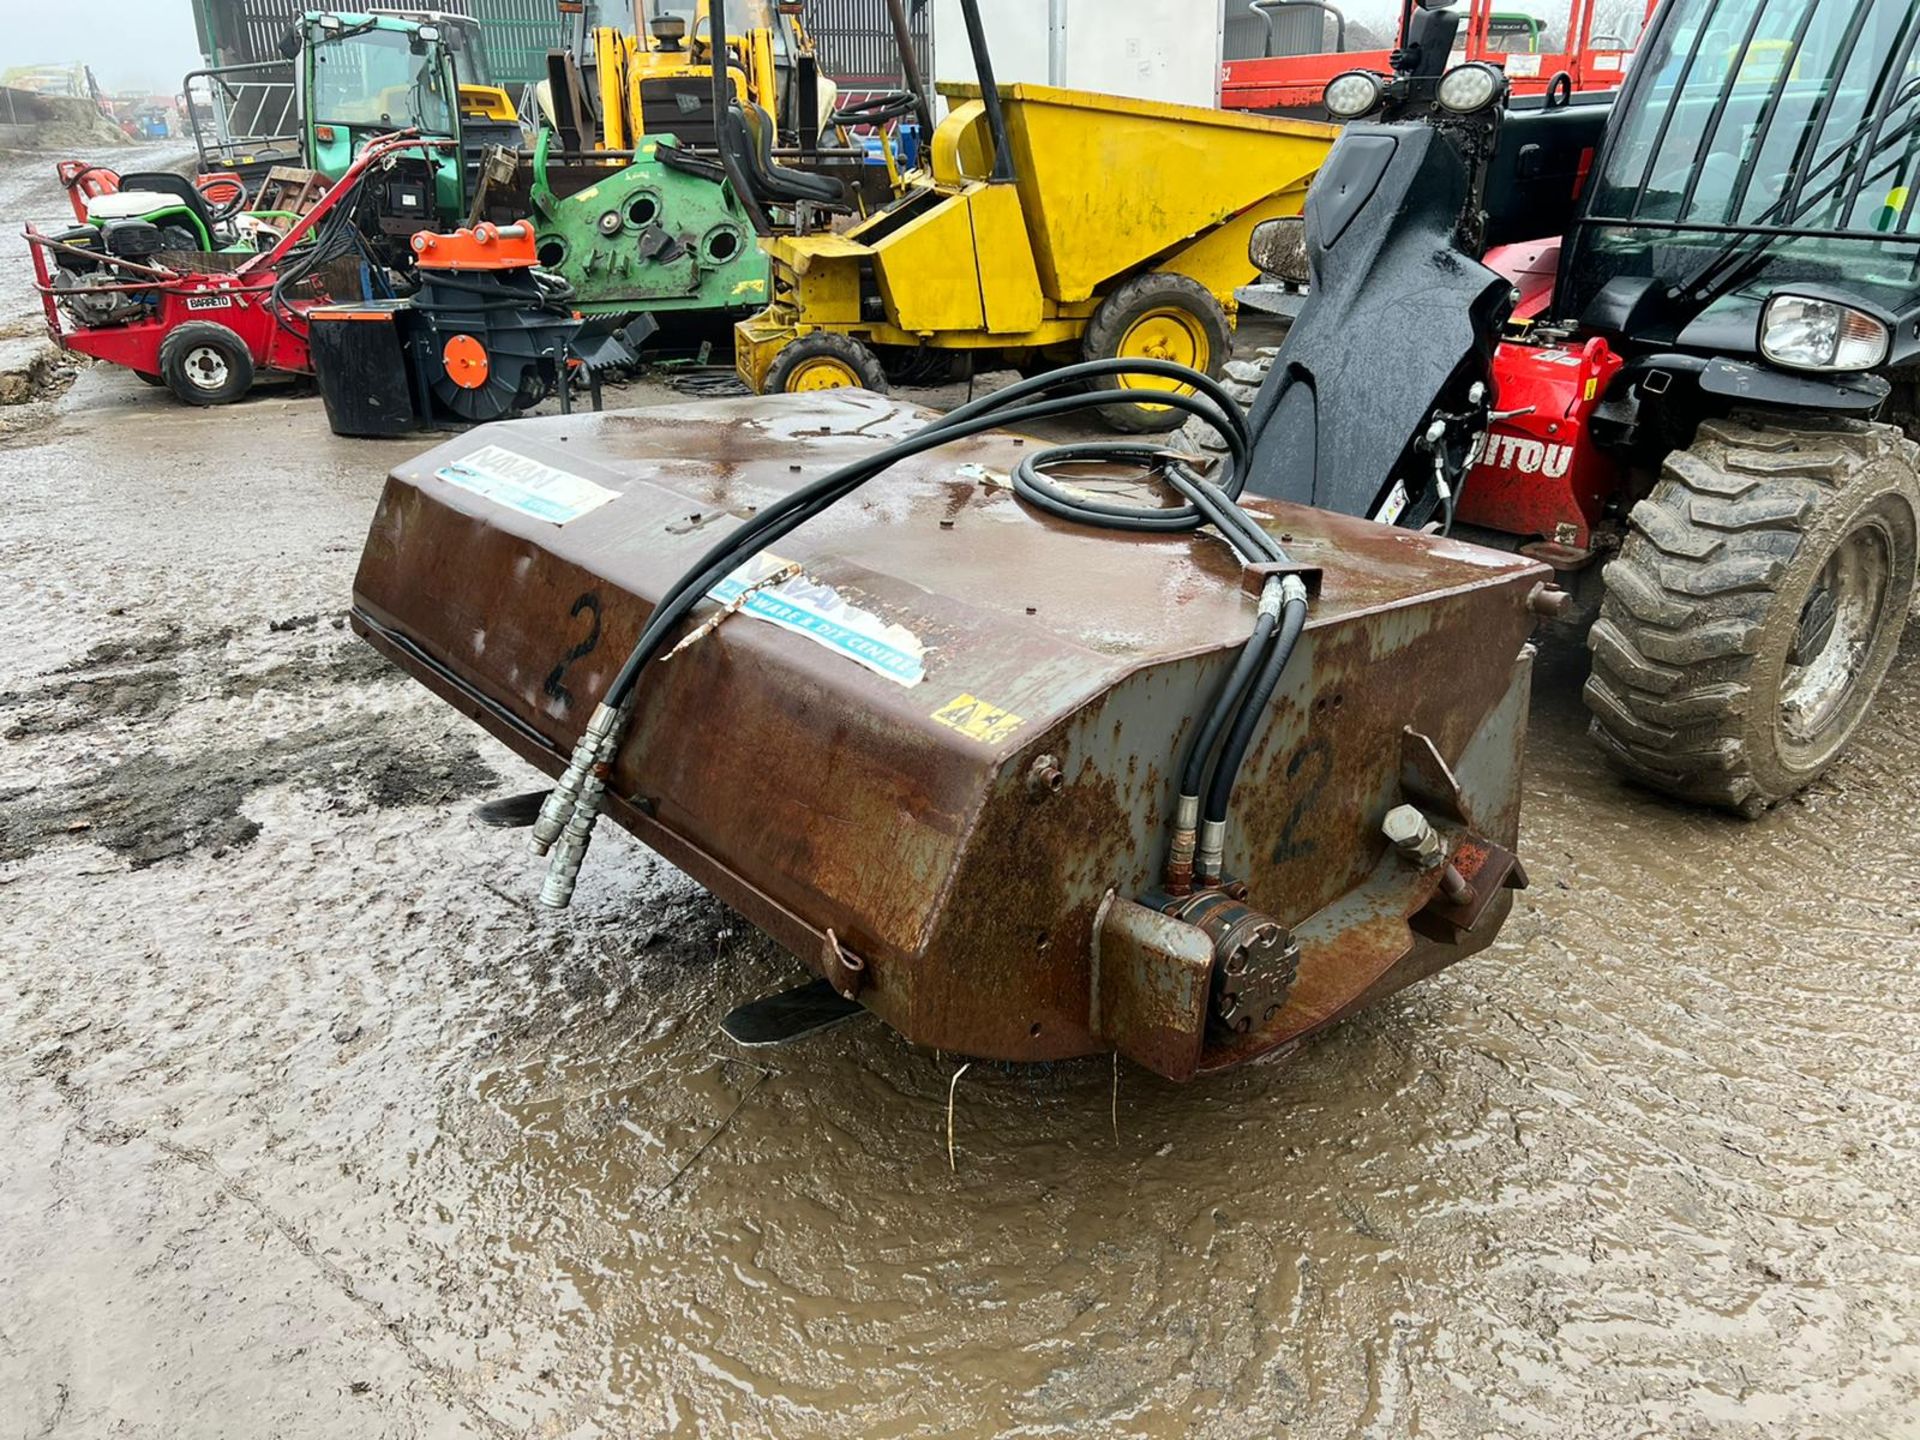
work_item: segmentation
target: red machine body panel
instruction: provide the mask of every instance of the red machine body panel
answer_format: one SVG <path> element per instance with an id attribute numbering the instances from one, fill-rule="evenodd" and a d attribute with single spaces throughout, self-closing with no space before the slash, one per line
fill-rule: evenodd
<path id="1" fill-rule="evenodd" d="M 312 368 L 305 325 L 280 324 L 267 302 L 276 276 L 272 272 L 247 274 L 183 274 L 152 286 L 155 306 L 151 320 L 107 326 L 63 326 L 42 246 L 33 246 L 32 253 L 50 337 L 63 348 L 152 376 L 160 371 L 159 352 L 167 334 L 190 321 L 211 321 L 232 330 L 247 346 L 258 372 L 309 374 Z M 299 316 L 319 301 L 292 301 L 286 303 Z"/>
<path id="2" fill-rule="evenodd" d="M 1502 417 L 1494 422 L 1479 444 L 1456 512 L 1459 523 L 1585 550 L 1609 500 L 1619 490 L 1620 464 L 1597 448 L 1590 436 L 1588 420 L 1624 361 L 1598 336 L 1579 344 L 1536 345 L 1517 341 L 1502 342 L 1494 357 L 1495 390 Z"/>
<path id="3" fill-rule="evenodd" d="M 1453 62 L 1484 61 L 1504 68 L 1513 95 L 1542 95 L 1558 74 L 1566 73 L 1576 91 L 1600 91 L 1619 86 L 1632 53 L 1633 37 L 1595 36 L 1596 5 L 1590 0 L 1572 0 L 1562 38 L 1563 48 L 1552 51 L 1511 51 L 1493 37 L 1494 0 L 1472 0 L 1465 28 L 1452 56 Z M 1221 108 L 1236 110 L 1320 113 L 1320 99 L 1326 83 L 1342 72 L 1359 69 L 1385 74 L 1390 68 L 1390 48 L 1231 60 L 1222 65 Z M 1578 36 L 1578 44 L 1565 44 L 1566 36 Z M 1646 11 L 1650 15 L 1656 0 L 1650 0 Z"/>
<path id="4" fill-rule="evenodd" d="M 29 224 L 25 229 L 50 338 L 60 347 L 152 375 L 160 373 L 159 350 L 170 331 L 190 321 L 211 321 L 232 330 L 248 347 L 257 371 L 303 374 L 313 371 L 304 313 L 329 299 L 323 295 L 284 298 L 277 313 L 271 297 L 282 268 L 336 207 L 353 194 L 360 173 L 405 150 L 429 151 L 449 148 L 456 142 L 421 138 L 409 130 L 371 141 L 344 178 L 293 224 L 273 248 L 246 257 L 230 269 L 205 272 L 136 264 L 106 256 L 100 258 L 118 278 L 95 287 L 100 293 L 151 296 L 150 318 L 108 325 L 71 324 L 61 315 L 59 297 L 85 292 L 81 287 L 56 288 L 47 254 L 58 243 Z"/>

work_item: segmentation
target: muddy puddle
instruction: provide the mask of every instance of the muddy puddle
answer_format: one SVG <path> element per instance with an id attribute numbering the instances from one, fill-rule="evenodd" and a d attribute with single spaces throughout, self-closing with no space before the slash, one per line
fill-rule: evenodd
<path id="1" fill-rule="evenodd" d="M 689 881 L 623 837 L 603 835 L 572 912 L 544 917 L 520 835 L 475 825 L 472 803 L 525 788 L 530 772 L 335 628 L 387 452 L 325 440 L 314 402 L 271 400 L 192 423 L 90 372 L 36 446 L 0 454 L 13 514 L 0 545 L 12 600 L 0 617 L 0 917 L 0 1115 L 14 1140 L 0 1174 L 0 1412 L 24 1435 L 1513 1436 L 1883 1437 L 1920 1434 L 1920 899 L 1920 637 L 1910 641 L 1869 736 L 1830 781 L 1756 825 L 1673 808 L 1604 778 L 1582 736 L 1577 656 L 1542 657 L 1523 835 L 1534 884 L 1494 948 L 1317 1039 L 1292 1058 L 1180 1088 L 1104 1059 L 1043 1068 L 961 1064 L 862 1021 L 778 1052 L 738 1052 L 714 1028 L 732 1005 L 799 979 L 799 967 Z"/>

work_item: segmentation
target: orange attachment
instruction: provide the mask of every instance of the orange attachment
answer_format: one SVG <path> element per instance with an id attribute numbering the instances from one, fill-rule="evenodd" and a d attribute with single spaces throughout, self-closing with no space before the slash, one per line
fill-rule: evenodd
<path id="1" fill-rule="evenodd" d="M 498 270 L 533 267 L 536 263 L 535 231 L 530 222 L 519 222 L 504 226 L 483 222 L 471 229 L 463 228 L 449 234 L 419 233 L 412 238 L 412 245 L 419 268 L 442 270 Z"/>
<path id="2" fill-rule="evenodd" d="M 244 179 L 237 172 L 209 172 L 195 177 L 193 184 L 208 204 L 216 208 L 225 207 L 243 198 L 246 193 Z"/>
<path id="3" fill-rule="evenodd" d="M 443 364 L 449 378 L 462 389 L 474 390 L 486 385 L 490 372 L 490 362 L 484 345 L 473 336 L 460 334 L 449 338 L 443 348 Z"/>
<path id="4" fill-rule="evenodd" d="M 71 206 L 78 222 L 85 225 L 89 219 L 86 203 L 87 199 L 99 195 L 117 192 L 120 188 L 120 176 L 111 169 L 76 160 L 58 162 L 56 169 L 58 177 L 67 192 Z"/>

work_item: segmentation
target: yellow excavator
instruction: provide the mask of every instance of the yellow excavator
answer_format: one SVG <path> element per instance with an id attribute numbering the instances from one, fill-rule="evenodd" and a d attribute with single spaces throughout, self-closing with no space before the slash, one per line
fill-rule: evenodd
<path id="1" fill-rule="evenodd" d="M 685 145 L 710 151 L 715 143 L 712 71 L 714 44 L 711 12 L 707 0 L 686 7 L 664 0 L 635 0 L 632 29 L 593 24 L 584 0 L 562 0 L 561 12 L 577 16 L 571 75 L 550 77 L 543 100 L 549 122 L 572 150 L 632 151 L 646 135 L 672 133 Z M 786 0 L 774 8 L 764 0 L 752 0 L 740 29 L 726 34 L 723 45 L 734 101 L 765 111 L 782 135 L 816 137 L 835 106 L 837 87 L 818 75 L 811 39 L 800 19 L 802 5 Z"/>

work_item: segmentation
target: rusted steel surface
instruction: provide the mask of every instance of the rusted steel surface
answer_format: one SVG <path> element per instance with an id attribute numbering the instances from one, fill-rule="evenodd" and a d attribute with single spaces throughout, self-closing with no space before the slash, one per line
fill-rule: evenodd
<path id="1" fill-rule="evenodd" d="M 1423 738 L 1460 799 L 1428 812 L 1448 836 L 1514 849 L 1528 669 L 1529 593 L 1549 572 L 1520 558 L 1282 505 L 1254 506 L 1299 564 L 1320 570 L 1311 620 L 1239 779 L 1226 870 L 1300 945 L 1298 983 L 1274 1020 L 1228 1042 L 1123 1025 L 1094 984 L 1094 921 L 1109 893 L 1138 898 L 1159 878 L 1181 746 L 1254 620 L 1238 562 L 1219 539 L 1093 531 L 1028 510 L 1001 483 L 1026 441 L 997 433 L 906 461 L 776 547 L 814 583 L 919 637 L 926 678 L 904 687 L 817 643 L 737 614 L 649 673 L 610 787 L 608 813 L 825 974 L 834 952 L 858 958 L 859 999 L 916 1042 L 1008 1060 L 1057 1058 L 1115 1047 L 1166 1073 L 1230 1063 L 1282 1043 L 1489 942 L 1510 901 L 1498 888 L 1472 931 L 1447 942 L 1414 932 L 1439 880 L 1409 867 L 1380 837 L 1380 818 L 1396 803 L 1435 804 L 1433 762 L 1404 754 L 1409 728 Z M 850 390 L 516 422 L 458 438 L 393 472 L 355 584 L 355 627 L 533 762 L 557 772 L 659 595 L 739 519 L 833 467 L 914 429 L 923 416 L 899 403 Z M 614 501 L 559 527 L 451 485 L 434 471 L 486 445 L 497 445 L 617 491 Z M 969 733 L 933 718 L 963 695 L 1019 720 Z"/>
<path id="2" fill-rule="evenodd" d="M 1098 913 L 1093 937 L 1092 1032 L 1109 1037 L 1126 1036 L 1129 1057 L 1161 1074 L 1182 1080 L 1191 1076 L 1200 1064 L 1206 1031 L 1214 948 L 1205 933 L 1160 911 L 1111 893 Z"/>

